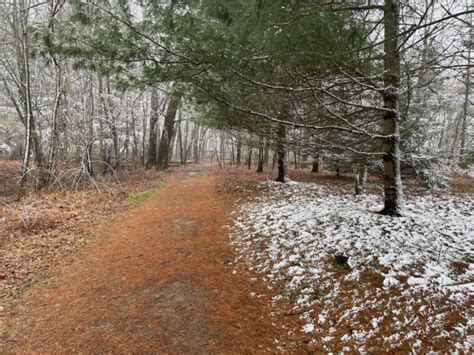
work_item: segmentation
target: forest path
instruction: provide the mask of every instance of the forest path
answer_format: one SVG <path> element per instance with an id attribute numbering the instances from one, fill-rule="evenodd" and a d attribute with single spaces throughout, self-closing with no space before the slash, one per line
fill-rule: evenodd
<path id="1" fill-rule="evenodd" d="M 268 307 L 269 299 L 252 297 L 248 294 L 256 287 L 250 283 L 248 275 L 232 273 L 232 267 L 227 264 L 235 258 L 224 227 L 232 204 L 219 195 L 207 171 L 182 171 L 172 178 L 170 184 L 156 191 L 151 199 L 119 218 L 114 224 L 106 228 L 105 235 L 97 238 L 67 265 L 57 268 L 49 279 L 30 290 L 21 301 L 16 314 L 3 324 L 7 326 L 6 350 L 21 353 L 34 351 L 45 352 L 116 352 L 202 353 L 250 353 L 272 351 L 276 331 L 271 324 Z"/>

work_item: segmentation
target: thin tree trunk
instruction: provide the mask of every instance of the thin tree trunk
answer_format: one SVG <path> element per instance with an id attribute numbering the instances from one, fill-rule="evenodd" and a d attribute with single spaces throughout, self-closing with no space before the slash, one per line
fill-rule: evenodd
<path id="1" fill-rule="evenodd" d="M 312 163 L 312 168 L 311 172 L 315 172 L 316 173 L 320 171 L 319 156 L 320 155 L 316 155 L 314 158 L 313 162 Z"/>
<path id="2" fill-rule="evenodd" d="M 260 173 L 264 172 L 263 171 L 264 163 L 264 147 L 260 146 L 259 149 L 258 160 L 257 171 L 255 172 Z"/>
<path id="3" fill-rule="evenodd" d="M 468 113 L 469 103 L 469 98 L 471 82 L 471 69 L 472 71 L 471 64 L 471 51 L 472 41 L 474 37 L 474 33 L 473 30 L 474 26 L 471 22 L 470 35 L 470 43 L 469 43 L 467 64 L 466 75 L 465 87 L 463 107 L 462 124 L 460 142 L 460 154 L 459 158 L 461 159 L 464 157 L 466 149 L 467 132 L 469 112 Z M 472 13 L 471 15 L 471 21 L 472 19 Z"/>
<path id="4" fill-rule="evenodd" d="M 193 142 L 193 157 L 194 163 L 199 163 L 200 157 L 200 148 L 199 150 L 201 135 L 202 137 L 202 130 L 199 124 L 197 124 L 196 135 Z"/>
<path id="5" fill-rule="evenodd" d="M 242 145 L 242 139 L 239 134 L 239 136 L 237 138 L 237 145 L 236 149 L 237 151 L 236 156 L 237 154 L 236 161 L 237 166 L 239 166 L 241 165 Z"/>
<path id="6" fill-rule="evenodd" d="M 23 91 L 23 101 L 26 132 L 25 137 L 25 150 L 22 165 L 22 176 L 20 182 L 20 189 L 19 194 L 21 198 L 26 192 L 26 185 L 29 171 L 28 170 L 30 154 L 30 144 L 32 140 L 32 133 L 34 129 L 30 91 L 30 76 L 28 52 L 27 52 L 29 44 L 28 42 L 27 19 L 28 14 L 24 0 L 20 1 L 21 37 L 22 40 L 19 49 L 22 74 L 22 83 L 23 87 L 19 94 Z"/>
<path id="7" fill-rule="evenodd" d="M 309 155 L 306 153 L 305 153 L 301 155 L 301 159 L 300 166 L 301 169 L 306 169 L 308 166 L 308 161 Z"/>
<path id="8" fill-rule="evenodd" d="M 280 182 L 285 183 L 289 181 L 288 172 L 288 155 L 286 147 L 286 127 L 281 123 L 278 128 L 277 152 L 277 156 L 278 174 L 276 181 Z"/>
<path id="9" fill-rule="evenodd" d="M 105 139 L 103 139 L 102 154 L 103 167 L 102 174 L 104 175 L 112 169 L 112 149 L 111 147 L 113 140 L 111 119 L 108 104 L 104 97 L 103 76 L 99 75 L 99 86 L 98 84 L 99 97 L 101 101 L 103 113 L 105 119 L 106 125 L 110 128 L 106 135 L 103 131 L 105 129 L 103 124 L 101 125 L 102 135 Z"/>
<path id="10" fill-rule="evenodd" d="M 113 113 L 111 107 L 111 103 L 110 98 L 111 94 L 110 77 L 107 75 L 106 77 L 107 103 L 106 107 L 110 121 L 110 125 L 113 145 L 113 150 L 115 157 L 115 162 L 114 167 L 116 170 L 119 166 L 121 161 L 119 141 L 117 126 L 117 122 L 116 121 L 117 117 Z"/>
<path id="11" fill-rule="evenodd" d="M 147 160 L 146 150 L 147 152 L 146 146 L 147 126 L 147 121 L 146 117 L 148 116 L 147 107 L 146 102 L 147 104 L 147 100 L 143 100 L 142 105 L 142 127 L 143 131 L 142 140 L 142 154 L 141 161 L 142 165 L 146 168 Z"/>
<path id="12" fill-rule="evenodd" d="M 136 132 L 136 121 L 135 112 L 133 108 L 131 111 L 131 133 L 133 141 L 132 157 L 133 163 L 133 168 L 137 168 L 139 162 L 138 153 L 138 138 Z"/>
<path id="13" fill-rule="evenodd" d="M 57 144 L 58 134 L 58 119 L 62 94 L 61 82 L 62 80 L 62 73 L 60 65 L 52 54 L 53 61 L 55 64 L 56 79 L 56 83 L 55 92 L 56 90 L 55 100 L 52 117 L 52 121 L 51 134 L 49 148 L 48 161 L 46 167 L 48 171 L 52 171 L 54 163 Z"/>
<path id="14" fill-rule="evenodd" d="M 247 164 L 249 170 L 251 169 L 252 163 L 252 154 L 253 150 L 252 147 L 249 147 L 248 155 Z"/>
<path id="15" fill-rule="evenodd" d="M 180 162 L 183 166 L 184 164 L 184 153 L 182 131 L 182 126 L 180 121 L 178 124 L 178 139 L 179 145 L 178 143 Z"/>
<path id="16" fill-rule="evenodd" d="M 360 195 L 364 193 L 365 191 L 366 182 L 367 178 L 367 165 L 365 165 L 361 166 L 360 163 L 357 167 L 357 171 L 355 173 L 355 195 Z"/>
<path id="17" fill-rule="evenodd" d="M 50 174 L 54 171 L 55 156 L 57 147 L 58 139 L 58 125 L 59 113 L 61 105 L 63 93 L 62 82 L 62 68 L 60 62 L 54 53 L 50 52 L 50 56 L 54 64 L 55 70 L 55 100 L 52 117 L 52 124 L 48 158 L 46 168 Z M 51 2 L 50 6 L 50 17 L 48 26 L 53 40 L 55 32 L 55 25 L 54 17 L 57 13 L 53 6 L 53 2 Z M 48 178 L 48 184 L 51 177 L 51 174 Z"/>
<path id="18" fill-rule="evenodd" d="M 445 112 L 444 116 L 443 121 L 441 128 L 440 137 L 438 143 L 438 149 L 440 150 L 443 146 L 444 139 L 445 135 L 446 123 L 447 118 L 447 114 Z"/>
<path id="19" fill-rule="evenodd" d="M 24 196 L 26 192 L 26 187 L 28 176 L 28 170 L 30 155 L 30 149 L 32 127 L 32 123 L 31 104 L 29 92 L 30 88 L 29 68 L 28 59 L 26 53 L 24 53 L 24 57 L 25 79 L 25 93 L 26 91 L 25 100 L 25 118 L 26 122 L 25 147 L 22 165 L 22 176 L 20 182 L 20 191 L 19 193 L 20 197 Z M 24 37 L 25 41 L 27 35 L 25 29 Z"/>
<path id="20" fill-rule="evenodd" d="M 87 160 L 86 162 L 87 171 L 90 176 L 93 176 L 92 153 L 93 144 L 94 138 L 94 132 L 93 128 L 95 108 L 94 102 L 93 81 L 92 73 L 90 76 L 90 96 L 91 108 L 90 113 L 88 119 L 88 131 L 89 137 L 86 149 Z"/>
<path id="21" fill-rule="evenodd" d="M 269 161 L 270 145 L 270 139 L 267 137 L 265 140 L 265 145 L 263 157 L 263 164 L 267 166 L 269 165 Z"/>

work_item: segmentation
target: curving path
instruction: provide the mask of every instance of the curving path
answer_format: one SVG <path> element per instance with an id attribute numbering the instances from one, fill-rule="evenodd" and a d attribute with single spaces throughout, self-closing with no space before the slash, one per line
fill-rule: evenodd
<path id="1" fill-rule="evenodd" d="M 119 218 L 67 265 L 56 268 L 52 277 L 32 289 L 21 302 L 21 307 L 5 322 L 4 351 L 21 353 L 30 352 L 151 352 L 177 354 L 274 352 L 273 343 L 278 333 L 271 324 L 267 297 L 253 298 L 248 295 L 256 287 L 250 283 L 249 275 L 238 273 L 234 275 L 229 264 L 234 258 L 224 226 L 227 220 L 231 205 L 218 194 L 207 172 L 185 171 L 173 177 L 169 185 L 158 190 L 151 199 Z"/>

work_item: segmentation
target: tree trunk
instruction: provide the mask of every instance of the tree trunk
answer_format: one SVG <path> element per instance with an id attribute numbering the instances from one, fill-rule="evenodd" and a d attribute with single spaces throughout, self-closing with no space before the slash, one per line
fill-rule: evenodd
<path id="1" fill-rule="evenodd" d="M 264 163 L 264 147 L 260 146 L 259 151 L 258 160 L 257 171 L 255 172 L 260 173 L 264 172 L 263 171 Z"/>
<path id="2" fill-rule="evenodd" d="M 237 166 L 240 166 L 241 164 L 242 146 L 242 140 L 240 136 L 238 136 L 237 139 L 237 144 L 236 151 L 237 149 L 236 158 L 236 162 Z"/>
<path id="3" fill-rule="evenodd" d="M 114 139 L 112 118 L 111 116 L 108 98 L 104 98 L 104 88 L 103 77 L 99 74 L 99 81 L 98 85 L 99 97 L 101 101 L 102 108 L 105 119 L 106 125 L 109 129 L 107 132 L 107 134 L 103 133 L 104 138 L 103 145 L 103 154 L 102 158 L 103 162 L 103 169 L 102 174 L 105 175 L 109 171 L 113 171 L 112 160 L 112 145 L 114 145 Z M 106 83 L 106 92 L 108 95 L 107 81 Z M 102 124 L 102 130 L 104 127 Z"/>
<path id="4" fill-rule="evenodd" d="M 440 150 L 442 149 L 444 140 L 445 133 L 446 127 L 447 114 L 445 113 L 444 115 L 443 122 L 442 122 L 440 135 L 437 148 Z"/>
<path id="5" fill-rule="evenodd" d="M 265 140 L 265 144 L 263 158 L 263 164 L 267 166 L 269 165 L 269 161 L 270 145 L 270 139 L 267 137 Z"/>
<path id="6" fill-rule="evenodd" d="M 307 153 L 305 153 L 301 155 L 301 159 L 300 166 L 301 169 L 306 169 L 308 166 L 307 162 L 309 157 Z"/>
<path id="7" fill-rule="evenodd" d="M 151 96 L 151 112 L 149 126 L 148 152 L 147 156 L 146 169 L 150 169 L 156 165 L 157 157 L 157 131 L 156 127 L 159 117 L 159 100 L 158 91 L 156 87 L 152 87 Z"/>
<path id="8" fill-rule="evenodd" d="M 355 173 L 355 195 L 360 195 L 364 193 L 365 191 L 366 182 L 367 176 L 367 165 L 365 165 L 361 166 L 360 163 L 357 167 L 357 171 Z"/>
<path id="9" fill-rule="evenodd" d="M 472 41 L 474 39 L 474 35 L 473 31 L 474 25 L 471 24 L 470 35 L 470 41 L 469 43 L 466 74 L 465 89 L 464 96 L 463 109 L 462 122 L 460 142 L 460 154 L 459 158 L 461 159 L 464 157 L 466 149 L 467 132 L 469 112 L 468 111 L 470 100 L 469 98 L 471 82 L 471 69 L 472 71 L 471 64 L 471 48 L 473 44 Z M 471 17 L 472 20 L 472 14 Z"/>
<path id="10" fill-rule="evenodd" d="M 180 97 L 172 94 L 170 97 L 165 118 L 164 125 L 160 142 L 159 147 L 156 169 L 160 170 L 167 169 L 169 166 L 169 159 L 170 149 L 173 141 L 174 135 L 174 128 Z"/>
<path id="11" fill-rule="evenodd" d="M 196 135 L 193 142 L 193 159 L 195 163 L 199 163 L 200 157 L 200 149 L 199 149 L 201 137 L 202 135 L 202 129 L 198 123 L 197 126 Z"/>
<path id="12" fill-rule="evenodd" d="M 19 87 L 19 92 L 23 107 L 26 131 L 25 138 L 25 153 L 23 158 L 22 171 L 22 177 L 20 181 L 20 195 L 24 194 L 29 171 L 28 168 L 31 149 L 31 144 L 33 149 L 34 155 L 35 165 L 37 169 L 37 175 L 36 188 L 39 189 L 46 185 L 46 177 L 43 170 L 43 156 L 39 137 L 37 133 L 33 111 L 31 96 L 30 57 L 29 47 L 30 48 L 28 32 L 28 22 L 29 10 L 24 0 L 19 2 L 20 20 L 20 26 L 18 35 L 21 39 L 17 49 L 18 60 L 20 69 L 20 77 L 21 83 Z"/>
<path id="13" fill-rule="evenodd" d="M 176 129 L 173 129 L 173 134 L 172 139 L 170 143 L 169 153 L 168 158 L 168 162 L 171 162 L 177 155 L 177 148 L 176 150 L 177 142 L 177 138 Z M 179 123 L 179 117 L 176 121 L 175 119 L 175 125 L 177 120 Z"/>
<path id="14" fill-rule="evenodd" d="M 247 163 L 249 171 L 251 169 L 252 161 L 252 151 L 253 153 L 252 147 L 249 147 L 249 149 Z"/>
<path id="15" fill-rule="evenodd" d="M 319 155 L 316 155 L 314 158 L 314 159 L 312 163 L 312 168 L 311 172 L 315 172 L 316 173 L 320 171 L 319 159 Z"/>
<path id="16" fill-rule="evenodd" d="M 277 153 L 278 176 L 276 181 L 280 182 L 285 183 L 289 181 L 288 172 L 288 155 L 286 147 L 286 128 L 282 123 L 278 128 Z"/>
<path id="17" fill-rule="evenodd" d="M 46 168 L 50 175 L 48 177 L 48 185 L 54 170 L 55 161 L 58 142 L 58 125 L 59 115 L 61 107 L 63 94 L 62 77 L 62 67 L 59 59 L 53 52 L 49 52 L 50 56 L 54 64 L 55 70 L 55 101 L 52 116 L 52 124 L 48 158 Z M 54 18 L 57 13 L 54 9 L 53 2 L 50 3 L 50 16 L 48 26 L 53 40 L 55 33 Z M 92 87 L 92 80 L 90 80 L 90 84 Z M 93 103 L 92 106 L 92 111 L 93 109 Z"/>
<path id="18" fill-rule="evenodd" d="M 142 120 L 142 125 L 143 133 L 141 142 L 142 148 L 142 152 L 141 161 L 142 165 L 146 167 L 147 161 L 146 150 L 146 146 L 147 126 L 147 118 L 146 120 L 147 114 L 147 107 L 146 102 L 143 103 Z"/>
<path id="19" fill-rule="evenodd" d="M 180 121 L 178 124 L 178 140 L 179 156 L 181 165 L 184 165 L 184 154 L 183 139 L 182 126 Z"/>
<path id="20" fill-rule="evenodd" d="M 95 109 L 94 100 L 93 81 L 93 77 L 91 73 L 89 81 L 89 86 L 90 106 L 91 104 L 90 113 L 87 118 L 88 126 L 88 140 L 83 160 L 86 160 L 83 162 L 85 165 L 88 173 L 92 178 L 94 171 L 93 173 L 92 156 L 92 151 L 94 139 L 94 119 Z"/>
<path id="21" fill-rule="evenodd" d="M 55 55 L 51 55 L 55 64 L 56 78 L 56 85 L 55 89 L 56 93 L 55 98 L 55 102 L 52 115 L 52 120 L 51 135 L 50 139 L 48 159 L 46 169 L 51 173 L 53 169 L 55 159 L 55 155 L 57 146 L 58 134 L 58 119 L 59 113 L 62 94 L 62 90 L 61 86 L 62 80 L 62 74 L 60 65 L 54 56 Z"/>
<path id="22" fill-rule="evenodd" d="M 138 167 L 139 160 L 139 156 L 138 152 L 139 152 L 138 146 L 139 144 L 136 129 L 136 119 L 135 112 L 132 108 L 131 115 L 131 127 L 133 142 L 133 148 L 132 153 L 133 165 L 135 169 Z"/>
<path id="23" fill-rule="evenodd" d="M 113 151 L 115 156 L 115 160 L 114 169 L 117 169 L 119 166 L 121 161 L 120 150 L 120 145 L 117 126 L 117 116 L 113 114 L 111 100 L 110 101 L 111 94 L 110 78 L 108 75 L 106 76 L 107 104 L 106 108 L 110 122 L 110 126 L 113 145 Z"/>
<path id="24" fill-rule="evenodd" d="M 272 155 L 272 169 L 274 169 L 277 161 L 277 151 L 276 148 Z"/>
<path id="25" fill-rule="evenodd" d="M 30 144 L 32 140 L 31 135 L 33 127 L 32 125 L 31 102 L 29 93 L 30 89 L 29 67 L 27 54 L 25 53 L 23 58 L 24 60 L 25 76 L 25 82 L 26 94 L 24 102 L 25 112 L 25 124 L 26 128 L 25 141 L 25 148 L 22 165 L 22 176 L 20 182 L 19 198 L 20 197 L 24 196 L 26 192 L 26 185 L 28 177 L 28 170 L 30 154 Z M 25 31 L 25 42 L 26 40 L 26 29 Z"/>
<path id="26" fill-rule="evenodd" d="M 102 174 L 105 175 L 109 170 L 112 174 L 113 169 L 112 166 L 112 144 L 110 139 L 107 139 L 104 144 L 104 157 L 103 155 L 104 168 Z"/>
<path id="27" fill-rule="evenodd" d="M 395 216 L 401 216 L 403 213 L 403 207 L 404 203 L 400 167 L 400 127 L 399 104 L 400 68 L 400 59 L 398 34 L 399 20 L 399 11 L 398 0 L 386 0 L 384 10 L 384 25 L 385 29 L 384 56 L 384 65 L 385 69 L 384 82 L 385 89 L 383 93 L 384 107 L 389 110 L 384 113 L 383 120 L 383 132 L 385 136 L 383 143 L 384 183 L 384 207 L 381 213 L 386 215 Z"/>

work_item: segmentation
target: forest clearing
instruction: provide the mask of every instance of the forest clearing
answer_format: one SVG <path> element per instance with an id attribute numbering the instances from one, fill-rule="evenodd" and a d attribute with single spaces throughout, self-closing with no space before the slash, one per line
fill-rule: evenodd
<path id="1" fill-rule="evenodd" d="M 468 354 L 474 350 L 474 139 L 472 82 L 473 20 L 474 8 L 471 0 L 164 0 L 160 1 L 110 0 L 7 0 L 0 2 L 0 324 L 0 353 L 167 353 L 171 354 L 332 353 L 443 353 Z"/>

